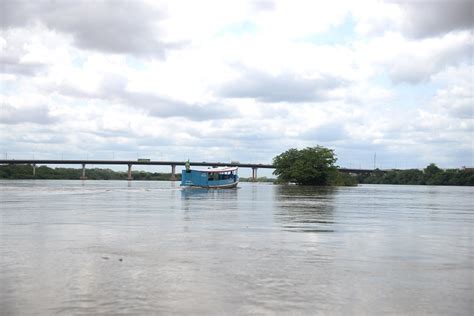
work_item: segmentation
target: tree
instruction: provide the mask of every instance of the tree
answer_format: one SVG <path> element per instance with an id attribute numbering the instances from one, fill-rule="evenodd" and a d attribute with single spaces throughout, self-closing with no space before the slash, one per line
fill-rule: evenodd
<path id="1" fill-rule="evenodd" d="M 444 171 L 437 166 L 436 164 L 432 163 L 431 163 L 423 170 L 424 176 L 424 182 L 428 185 L 442 185 L 444 181 Z"/>
<path id="2" fill-rule="evenodd" d="M 274 174 L 278 176 L 278 182 L 292 182 L 304 185 L 330 185 L 332 180 L 336 178 L 338 172 L 335 163 L 337 160 L 333 150 L 320 146 L 310 147 L 300 150 L 298 150 L 293 148 L 273 158 L 273 164 L 275 168 Z"/>
<path id="3" fill-rule="evenodd" d="M 429 176 L 430 177 L 434 176 L 442 172 L 442 168 L 441 170 L 436 164 L 432 163 L 430 163 L 424 170 L 425 175 Z"/>

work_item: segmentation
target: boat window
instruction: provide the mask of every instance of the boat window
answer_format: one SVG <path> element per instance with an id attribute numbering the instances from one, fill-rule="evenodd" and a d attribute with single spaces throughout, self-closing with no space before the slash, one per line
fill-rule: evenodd
<path id="1" fill-rule="evenodd" d="M 208 181 L 215 181 L 219 179 L 219 173 L 214 173 L 210 172 L 208 175 Z"/>
<path id="2" fill-rule="evenodd" d="M 235 172 L 233 171 L 223 171 L 221 172 L 208 172 L 208 181 L 214 181 L 223 180 L 234 179 L 235 177 Z"/>

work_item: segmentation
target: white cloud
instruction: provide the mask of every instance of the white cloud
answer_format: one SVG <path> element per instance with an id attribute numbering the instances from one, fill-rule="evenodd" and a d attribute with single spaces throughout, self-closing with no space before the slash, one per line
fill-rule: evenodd
<path id="1" fill-rule="evenodd" d="M 386 33 L 382 36 L 361 44 L 355 52 L 361 64 L 374 67 L 386 72 L 395 83 L 401 82 L 416 83 L 429 80 L 431 76 L 441 71 L 446 67 L 452 65 L 456 65 L 468 62 L 474 45 L 474 38 L 471 32 L 459 32 L 447 34 L 441 37 L 419 40 L 410 40 L 396 33 Z"/>
<path id="2" fill-rule="evenodd" d="M 73 44 L 82 49 L 100 51 L 108 53 L 128 54 L 135 54 L 141 56 L 152 56 L 163 57 L 166 50 L 173 47 L 176 43 L 164 43 L 160 38 L 159 22 L 163 19 L 163 13 L 159 10 L 142 2 L 114 1 L 106 0 L 97 2 L 83 1 L 58 1 L 52 2 L 42 1 L 38 2 L 8 1 L 2 3 L 2 28 L 28 27 L 38 23 L 48 28 L 71 36 Z"/>
<path id="3" fill-rule="evenodd" d="M 436 36 L 455 31 L 466 30 L 472 29 L 474 25 L 473 13 L 474 11 L 474 3 L 470 0 L 441 0 L 433 1 L 411 0 L 412 1 L 403 0 L 398 2 L 405 14 L 402 26 L 402 31 L 410 36 L 417 38 Z"/>
<path id="4" fill-rule="evenodd" d="M 28 122 L 40 124 L 53 124 L 56 120 L 54 116 L 52 116 L 50 110 L 47 105 L 26 105 L 18 107 L 12 106 L 7 103 L 2 103 L 0 110 L 0 123 L 9 125 L 10 124 L 18 124 Z"/>
<path id="5" fill-rule="evenodd" d="M 384 1 L 372 0 L 354 2 L 351 11 L 357 23 L 356 27 L 356 31 L 363 36 L 373 36 L 381 35 L 386 32 L 398 32 L 407 37 L 416 39 L 442 36 L 448 33 L 472 29 L 474 24 L 472 16 L 474 7 L 472 0 L 436 0 L 432 1 L 418 0 L 388 0 Z"/>
<path id="6" fill-rule="evenodd" d="M 430 103 L 431 108 L 441 112 L 443 115 L 457 120 L 460 125 L 466 127 L 467 122 L 469 122 L 473 133 L 472 126 L 474 122 L 474 65 L 463 65 L 456 67 L 450 67 L 433 77 L 433 81 L 443 87 L 439 89 L 433 97 Z"/>

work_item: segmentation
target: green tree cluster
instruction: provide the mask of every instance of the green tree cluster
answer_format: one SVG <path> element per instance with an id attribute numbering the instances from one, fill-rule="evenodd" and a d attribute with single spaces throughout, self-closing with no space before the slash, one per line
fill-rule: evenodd
<path id="1" fill-rule="evenodd" d="M 277 182 L 282 183 L 294 183 L 302 185 L 317 185 L 321 186 L 332 185 L 356 185 L 356 179 L 348 175 L 341 174 L 335 164 L 337 160 L 333 150 L 320 146 L 310 147 L 300 150 L 293 148 L 273 158 L 273 164 L 275 168 L 273 174 L 277 175 Z"/>
<path id="2" fill-rule="evenodd" d="M 433 163 L 432 163 L 422 170 L 415 169 L 401 170 L 395 170 L 384 172 L 377 170 L 370 174 L 360 175 L 358 177 L 359 183 L 376 184 L 397 184 L 420 185 L 449 185 L 470 186 L 474 186 L 474 170 L 470 169 L 449 169 L 443 170 Z"/>

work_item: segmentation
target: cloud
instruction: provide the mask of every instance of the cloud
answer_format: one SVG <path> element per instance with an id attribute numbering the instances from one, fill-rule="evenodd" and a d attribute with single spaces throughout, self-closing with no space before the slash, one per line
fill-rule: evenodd
<path id="1" fill-rule="evenodd" d="M 32 76 L 42 72 L 46 71 L 47 65 L 44 63 L 26 58 L 27 54 L 27 45 L 19 39 L 23 36 L 31 36 L 31 33 L 26 35 L 26 32 L 22 34 L 18 32 L 14 34 L 10 34 L 6 32 L 2 32 L 0 38 L 0 71 L 1 73 L 17 75 Z"/>
<path id="2" fill-rule="evenodd" d="M 0 123 L 10 125 L 10 124 L 33 123 L 45 125 L 54 123 L 58 120 L 51 115 L 50 111 L 48 106 L 44 105 L 24 106 L 16 107 L 3 103 L 0 108 Z"/>
<path id="3" fill-rule="evenodd" d="M 355 2 L 351 9 L 351 13 L 357 22 L 356 29 L 361 35 L 378 36 L 382 35 L 386 32 L 397 32 L 408 38 L 415 39 L 419 39 L 442 36 L 448 33 L 473 29 L 474 23 L 473 15 L 474 3 L 470 0 L 385 0 L 383 1 L 373 0 Z"/>
<path id="4" fill-rule="evenodd" d="M 452 0 L 446 1 L 438 0 L 433 1 L 411 0 L 409 1 L 403 0 L 398 2 L 406 15 L 402 24 L 402 31 L 406 34 L 414 38 L 424 38 L 442 35 L 454 31 L 467 30 L 474 27 L 474 19 L 473 15 L 474 9 L 474 2 L 471 0 Z"/>
<path id="5" fill-rule="evenodd" d="M 438 91 L 435 97 L 434 103 L 435 102 L 447 110 L 451 116 L 455 118 L 461 119 L 474 120 L 474 102 L 472 89 L 472 85 L 470 86 L 456 86 Z"/>
<path id="6" fill-rule="evenodd" d="M 257 11 L 261 11 L 259 10 L 266 11 L 270 11 L 275 9 L 275 4 L 273 1 L 267 0 L 257 0 L 252 3 Z"/>
<path id="7" fill-rule="evenodd" d="M 455 120 L 459 126 L 463 125 L 471 124 L 471 130 L 474 128 L 474 107 L 473 82 L 474 66 L 462 65 L 458 67 L 450 67 L 433 77 L 433 81 L 441 87 L 436 92 L 428 103 L 427 110 L 438 111 L 445 117 L 449 117 Z"/>
<path id="8" fill-rule="evenodd" d="M 305 132 L 300 135 L 303 139 L 314 140 L 316 143 L 321 142 L 332 142 L 349 138 L 349 136 L 346 131 L 344 126 L 338 123 L 330 123 L 330 122 L 311 129 Z"/>
<path id="9" fill-rule="evenodd" d="M 4 56 L 0 56 L 0 72 L 2 73 L 13 74 L 18 75 L 33 76 L 41 72 L 46 70 L 46 65 L 41 63 L 29 62 L 22 62 L 17 58 L 11 58 Z"/>
<path id="10" fill-rule="evenodd" d="M 144 110 L 152 116 L 161 118 L 182 117 L 186 118 L 190 120 L 199 121 L 236 117 L 236 112 L 229 109 L 217 103 L 198 103 L 192 104 L 162 96 L 153 93 L 132 91 L 127 89 L 128 80 L 121 76 L 109 75 L 104 77 L 96 92 L 88 92 L 69 86 L 59 87 L 58 91 L 62 94 L 76 97 L 92 99 L 100 99 L 105 100 L 111 103 L 119 103 L 127 105 L 131 107 Z"/>
<path id="11" fill-rule="evenodd" d="M 148 110 L 150 115 L 158 117 L 183 117 L 191 120 L 200 121 L 213 120 L 233 117 L 236 118 L 235 112 L 233 112 L 219 104 L 190 104 L 183 102 L 164 98 L 150 94 L 138 93 L 130 93 L 125 96 L 125 98 L 129 104 L 133 104 L 144 109 Z"/>
<path id="12" fill-rule="evenodd" d="M 345 80 L 333 77 L 327 76 L 320 78 L 305 78 L 296 74 L 285 73 L 273 75 L 254 70 L 244 70 L 241 77 L 222 86 L 219 91 L 220 96 L 228 98 L 252 98 L 259 101 L 271 103 L 282 102 L 298 102 L 319 101 L 328 99 L 328 94 L 330 90 L 340 87 L 346 84 Z"/>
<path id="13" fill-rule="evenodd" d="M 150 115 L 163 118 L 172 117 L 184 117 L 193 120 L 200 121 L 205 120 L 220 119 L 236 115 L 230 111 L 230 110 L 217 104 L 208 103 L 206 104 L 191 104 L 157 95 L 152 93 L 138 92 L 134 92 L 126 90 L 126 79 L 119 77 L 109 77 L 104 80 L 101 93 L 104 98 L 116 98 L 120 101 L 130 106 L 146 110 Z"/>
<path id="14" fill-rule="evenodd" d="M 470 63 L 474 44 L 474 38 L 471 32 L 462 32 L 450 33 L 443 36 L 419 40 L 407 39 L 399 34 L 392 33 L 388 33 L 381 37 L 373 40 L 362 46 L 356 53 L 360 61 L 369 64 L 371 68 L 380 67 L 389 75 L 391 80 L 396 83 L 400 83 L 405 82 L 411 84 L 417 84 L 424 81 L 429 81 L 430 77 L 450 66 Z"/>
<path id="15" fill-rule="evenodd" d="M 165 17 L 163 13 L 138 1 L 114 1 L 110 0 L 98 1 L 2 1 L 2 15 L 0 21 L 2 28 L 28 27 L 38 22 L 51 29 L 71 35 L 74 43 L 77 47 L 83 49 L 100 51 L 108 53 L 127 54 L 150 57 L 164 57 L 166 50 L 178 47 L 176 43 L 165 43 L 160 39 L 161 35 L 158 24 Z"/>

